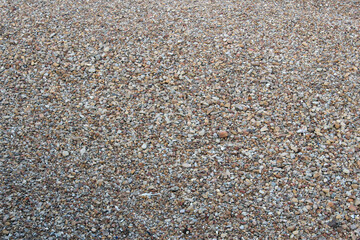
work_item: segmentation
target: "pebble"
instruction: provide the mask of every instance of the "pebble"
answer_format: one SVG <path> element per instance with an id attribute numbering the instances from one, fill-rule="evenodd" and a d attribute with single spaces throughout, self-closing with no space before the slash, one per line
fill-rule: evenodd
<path id="1" fill-rule="evenodd" d="M 205 130 L 201 130 L 198 134 L 201 136 L 203 136 L 207 133 L 206 132 Z"/>
<path id="2" fill-rule="evenodd" d="M 323 188 L 322 191 L 327 194 L 331 191 L 330 190 L 329 188 Z"/>
<path id="3" fill-rule="evenodd" d="M 352 224 L 351 226 L 350 224 L 350 229 L 353 230 L 354 230 L 358 229 L 358 225 L 354 224 Z"/>
<path id="4" fill-rule="evenodd" d="M 288 227 L 287 226 L 287 230 L 291 232 L 295 231 L 296 229 L 296 225 L 292 225 Z"/>
<path id="5" fill-rule="evenodd" d="M 349 210 L 353 212 L 357 211 L 357 207 L 355 205 L 351 204 L 350 203 Z"/>
<path id="6" fill-rule="evenodd" d="M 218 134 L 219 138 L 227 138 L 229 135 L 227 131 L 220 131 L 216 134 Z"/>
<path id="7" fill-rule="evenodd" d="M 192 165 L 188 163 L 184 163 L 181 165 L 185 168 L 190 168 Z"/>
<path id="8" fill-rule="evenodd" d="M 261 128 L 260 131 L 263 132 L 268 131 L 268 130 L 267 126 L 265 126 Z"/>
<path id="9" fill-rule="evenodd" d="M 96 72 L 96 68 L 93 66 L 92 66 L 87 70 L 91 73 L 95 73 Z"/>
<path id="10" fill-rule="evenodd" d="M 83 155 L 86 153 L 86 147 L 84 147 L 80 150 L 80 154 Z"/>
<path id="11" fill-rule="evenodd" d="M 62 155 L 65 157 L 69 156 L 69 152 L 68 151 L 64 151 L 63 150 Z"/>
<path id="12" fill-rule="evenodd" d="M 175 192 L 179 191 L 179 187 L 175 186 L 171 188 L 170 189 L 171 192 Z"/>
<path id="13" fill-rule="evenodd" d="M 335 206 L 335 204 L 333 202 L 329 201 L 327 205 L 329 208 L 334 208 Z"/>

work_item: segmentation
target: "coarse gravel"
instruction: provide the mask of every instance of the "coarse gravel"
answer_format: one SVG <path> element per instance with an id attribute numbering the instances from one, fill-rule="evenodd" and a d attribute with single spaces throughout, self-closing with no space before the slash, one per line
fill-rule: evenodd
<path id="1" fill-rule="evenodd" d="M 143 0 L 0 0 L 0 239 L 324 239 L 360 239 L 360 72 L 359 68 L 360 30 L 360 0 L 305 0 L 301 1 L 269 0 Z"/>

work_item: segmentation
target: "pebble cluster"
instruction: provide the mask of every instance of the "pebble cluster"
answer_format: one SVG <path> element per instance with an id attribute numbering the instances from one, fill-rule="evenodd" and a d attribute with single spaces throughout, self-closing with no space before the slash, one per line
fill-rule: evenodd
<path id="1" fill-rule="evenodd" d="M 360 27 L 360 2 L 356 0 L 302 0 L 297 1 L 275 0 L 181 0 L 45 0 L 2 0 L 0 7 L 0 239 L 328 239 L 360 239 L 360 233 Z"/>

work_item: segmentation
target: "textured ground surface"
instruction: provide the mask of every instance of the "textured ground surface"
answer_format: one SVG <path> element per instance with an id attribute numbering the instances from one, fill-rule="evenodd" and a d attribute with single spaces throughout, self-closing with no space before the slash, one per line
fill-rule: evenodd
<path id="1" fill-rule="evenodd" d="M 266 239 L 360 239 L 360 123 L 359 30 L 360 2 L 355 0 L 333 1 L 318 0 L 300 1 L 251 0 L 237 1 L 98 0 L 80 1 L 0 0 L 0 239 Z"/>

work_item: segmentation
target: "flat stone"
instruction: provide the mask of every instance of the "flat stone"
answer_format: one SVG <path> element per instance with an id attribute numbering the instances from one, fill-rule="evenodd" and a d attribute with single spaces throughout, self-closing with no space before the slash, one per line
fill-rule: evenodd
<path id="1" fill-rule="evenodd" d="M 227 138 L 229 135 L 227 131 L 220 131 L 217 133 L 220 138 Z"/>
<path id="2" fill-rule="evenodd" d="M 353 212 L 357 211 L 357 207 L 355 205 L 351 204 L 350 203 L 349 210 Z"/>
<path id="3" fill-rule="evenodd" d="M 296 229 L 296 225 L 292 225 L 288 227 L 287 226 L 287 230 L 291 232 L 295 231 Z"/>
<path id="4" fill-rule="evenodd" d="M 240 111 L 244 111 L 248 109 L 248 107 L 242 104 L 236 104 L 234 105 L 233 105 L 235 109 L 235 110 Z"/>
<path id="5" fill-rule="evenodd" d="M 206 132 L 205 130 L 201 130 L 198 134 L 201 136 L 204 136 Z"/>
<path id="6" fill-rule="evenodd" d="M 80 150 L 80 154 L 83 155 L 86 153 L 86 147 L 84 147 Z"/>
<path id="7" fill-rule="evenodd" d="M 190 168 L 192 165 L 188 163 L 183 163 L 182 166 L 186 168 Z"/>
<path id="8" fill-rule="evenodd" d="M 327 205 L 329 208 L 334 208 L 335 206 L 335 204 L 333 202 L 329 201 Z"/>
<path id="9" fill-rule="evenodd" d="M 69 152 L 68 151 L 64 151 L 63 150 L 62 155 L 65 157 L 69 156 Z"/>
<path id="10" fill-rule="evenodd" d="M 171 192 L 175 192 L 179 191 L 179 187 L 177 186 L 175 186 L 169 189 Z"/>
<path id="11" fill-rule="evenodd" d="M 340 226 L 340 223 L 336 220 L 339 220 L 337 218 L 333 218 L 328 224 L 330 227 L 335 228 Z"/>
<path id="12" fill-rule="evenodd" d="M 323 188 L 322 191 L 327 194 L 331 191 L 330 190 L 329 188 Z"/>
<path id="13" fill-rule="evenodd" d="M 92 66 L 87 70 L 91 73 L 92 73 L 96 72 L 96 68 L 93 66 Z"/>
<path id="14" fill-rule="evenodd" d="M 267 126 L 265 126 L 261 128 L 260 131 L 263 132 L 267 131 L 268 130 Z"/>

